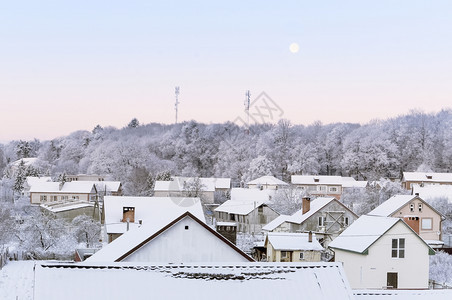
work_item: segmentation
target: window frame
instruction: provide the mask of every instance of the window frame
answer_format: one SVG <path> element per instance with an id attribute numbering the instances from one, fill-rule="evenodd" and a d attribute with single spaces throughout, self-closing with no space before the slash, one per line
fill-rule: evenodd
<path id="1" fill-rule="evenodd" d="M 427 218 L 421 218 L 421 230 L 432 230 L 433 228 L 433 218 L 429 218 L 429 217 Z M 430 226 L 428 228 L 424 227 L 424 220 L 427 221 L 431 222 L 430 223 Z"/>
<path id="2" fill-rule="evenodd" d="M 391 246 L 391 258 L 397 259 L 398 258 L 405 258 L 405 253 L 406 249 L 405 247 L 406 243 L 405 242 L 405 238 L 394 238 L 396 239 L 392 239 Z"/>

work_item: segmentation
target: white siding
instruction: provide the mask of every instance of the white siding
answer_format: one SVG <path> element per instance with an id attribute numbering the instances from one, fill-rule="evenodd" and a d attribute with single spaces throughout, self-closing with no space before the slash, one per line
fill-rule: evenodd
<path id="1" fill-rule="evenodd" d="M 191 218 L 185 218 L 176 224 L 122 261 L 131 262 L 169 262 L 173 263 L 206 262 L 247 262 L 248 260 L 228 245 Z M 188 225 L 188 231 L 184 228 Z"/>
<path id="2" fill-rule="evenodd" d="M 429 248 L 403 223 L 399 222 L 393 227 L 370 247 L 368 255 L 364 255 L 335 249 L 335 261 L 343 263 L 346 274 L 353 289 L 380 289 L 386 286 L 387 282 L 387 272 L 393 272 L 398 273 L 398 289 L 413 289 L 428 288 L 429 260 Z M 392 240 L 396 238 L 405 238 L 405 258 L 391 258 Z"/>

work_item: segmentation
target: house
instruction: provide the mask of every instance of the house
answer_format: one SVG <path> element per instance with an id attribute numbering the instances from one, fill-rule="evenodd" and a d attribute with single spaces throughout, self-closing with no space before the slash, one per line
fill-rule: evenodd
<path id="1" fill-rule="evenodd" d="M 417 195 L 396 195 L 387 200 L 370 212 L 367 215 L 401 218 L 422 238 L 428 243 L 436 247 L 441 244 L 442 234 L 442 227 L 441 223 L 444 218 L 441 213 L 440 213 Z"/>
<path id="2" fill-rule="evenodd" d="M 297 297 L 309 299 L 323 300 L 338 299 L 354 299 L 353 294 L 341 263 L 294 263 L 290 264 L 245 262 L 229 263 L 163 264 L 111 263 L 65 263 L 35 262 L 34 271 L 24 286 L 34 291 L 30 293 L 35 300 L 74 299 L 169 299 L 230 300 L 238 295 L 244 299 L 292 299 Z"/>
<path id="3" fill-rule="evenodd" d="M 265 189 L 269 189 L 276 190 L 279 188 L 288 186 L 288 183 L 284 182 L 285 181 L 280 180 L 273 176 L 263 176 L 261 177 L 248 182 L 247 183 L 248 188 L 252 189 L 257 188 L 262 190 Z"/>
<path id="4" fill-rule="evenodd" d="M 452 185 L 452 173 L 444 173 L 422 172 L 403 172 L 402 183 L 402 187 L 408 190 L 411 190 L 415 184 L 422 186 L 429 185 Z"/>
<path id="5" fill-rule="evenodd" d="M 166 222 L 170 219 L 174 219 L 181 214 L 188 211 L 199 219 L 204 221 L 205 220 L 200 198 L 164 197 L 140 197 L 118 196 L 106 196 L 104 199 L 105 231 L 108 237 L 107 240 L 111 242 L 118 237 L 127 231 L 138 227 L 142 224 L 157 222 L 162 219 Z"/>
<path id="6" fill-rule="evenodd" d="M 149 221 L 138 227 L 125 233 L 87 259 L 87 262 L 151 262 L 180 263 L 205 262 L 248 262 L 254 260 L 239 249 L 232 243 L 207 225 L 204 221 L 199 219 L 188 211 L 173 219 L 167 218 L 162 218 Z"/>
<path id="7" fill-rule="evenodd" d="M 344 189 L 351 188 L 361 188 L 367 186 L 367 181 L 357 181 L 351 177 L 334 176 L 308 175 L 291 175 L 291 183 L 300 189 L 312 196 L 323 197 L 328 196 L 334 197 L 339 200 Z"/>
<path id="8" fill-rule="evenodd" d="M 261 232 L 263 226 L 278 217 L 280 215 L 265 203 L 268 202 L 263 200 L 251 201 L 246 201 L 228 200 L 214 210 L 214 214 L 217 221 L 222 222 L 235 222 L 237 225 L 237 232 L 250 233 L 256 233 Z"/>
<path id="9" fill-rule="evenodd" d="M 363 215 L 357 220 L 332 242 L 328 245 L 335 252 L 335 261 L 343 263 L 347 276 L 353 289 L 383 289 L 387 288 L 400 289 L 427 289 L 429 278 L 429 256 L 434 254 L 433 249 L 405 222 L 399 218 Z"/>
<path id="10" fill-rule="evenodd" d="M 235 201 L 244 201 L 249 202 L 258 201 L 262 201 L 266 202 L 270 201 L 275 194 L 275 190 L 269 189 L 263 189 L 263 190 L 251 188 L 232 188 L 230 192 L 230 200 Z"/>
<path id="11" fill-rule="evenodd" d="M 354 222 L 359 217 L 334 197 L 322 197 L 311 201 L 309 197 L 302 198 L 302 209 L 289 216 L 287 215 L 282 215 L 265 225 L 262 229 L 267 232 L 279 232 L 298 233 L 311 231 L 315 233 L 321 244 L 325 247 L 346 228 Z"/>
<path id="12" fill-rule="evenodd" d="M 33 184 L 29 190 L 31 204 L 39 204 L 43 203 L 61 201 L 61 202 L 74 201 L 82 201 L 86 202 L 91 201 L 95 201 L 97 193 L 96 186 L 89 182 L 67 182 L 63 184 L 56 182 L 40 182 L 42 183 Z"/>
<path id="13" fill-rule="evenodd" d="M 119 181 L 84 181 L 86 182 L 90 182 L 94 184 L 98 193 L 98 196 L 103 199 L 104 196 L 119 196 L 123 195 L 123 191 L 121 182 Z"/>
<path id="14" fill-rule="evenodd" d="M 266 235 L 265 244 L 267 261 L 272 262 L 317 262 L 321 261 L 321 253 L 324 249 L 317 240 L 312 232 L 306 233 L 292 233 L 270 232 Z"/>
<path id="15" fill-rule="evenodd" d="M 91 217 L 95 220 L 101 220 L 101 214 L 100 207 L 94 202 L 90 202 L 83 200 L 78 200 L 70 199 L 70 200 L 41 203 L 40 207 L 52 213 L 59 218 L 62 218 L 71 221 L 76 217 L 80 215 L 86 215 Z"/>
<path id="16" fill-rule="evenodd" d="M 205 178 L 183 177 L 172 177 L 172 181 L 155 181 L 154 196 L 159 197 L 182 197 L 193 196 L 200 197 L 203 202 L 207 204 L 213 204 L 215 199 L 215 193 L 220 192 L 225 193 L 229 192 L 231 184 L 230 178 Z"/>

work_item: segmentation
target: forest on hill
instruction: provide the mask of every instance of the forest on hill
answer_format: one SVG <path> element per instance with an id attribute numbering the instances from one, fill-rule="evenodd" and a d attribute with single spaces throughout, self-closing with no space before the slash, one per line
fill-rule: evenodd
<path id="1" fill-rule="evenodd" d="M 185 176 L 220 177 L 231 177 L 235 183 L 244 182 L 263 175 L 273 175 L 288 182 L 292 174 L 331 175 L 352 176 L 359 180 L 377 180 L 381 178 L 400 178 L 403 171 L 423 171 L 450 172 L 452 168 L 452 110 L 443 110 L 437 113 L 429 114 L 417 111 L 390 119 L 374 121 L 364 125 L 347 123 L 324 124 L 317 122 L 308 126 L 293 124 L 287 120 L 281 120 L 276 124 L 253 124 L 248 130 L 231 122 L 220 124 L 204 124 L 193 121 L 169 125 L 155 123 L 141 124 L 135 119 L 121 129 L 97 126 L 91 131 L 77 131 L 67 136 L 44 141 L 36 140 L 16 140 L 0 146 L 0 174 L 8 177 L 8 164 L 21 158 L 36 157 L 40 159 L 36 167 L 39 173 L 56 177 L 62 174 L 94 173 L 107 175 L 111 180 L 123 181 L 125 194 L 146 195 L 156 176 L 162 173 Z"/>

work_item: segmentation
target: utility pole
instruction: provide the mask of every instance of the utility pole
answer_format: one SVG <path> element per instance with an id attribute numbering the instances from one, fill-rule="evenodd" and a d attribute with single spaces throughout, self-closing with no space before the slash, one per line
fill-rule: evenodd
<path id="1" fill-rule="evenodd" d="M 178 97 L 180 92 L 180 88 L 181 87 L 177 86 L 175 88 L 175 96 L 176 100 L 175 105 L 175 122 L 177 125 L 178 121 L 178 108 L 179 102 Z"/>

